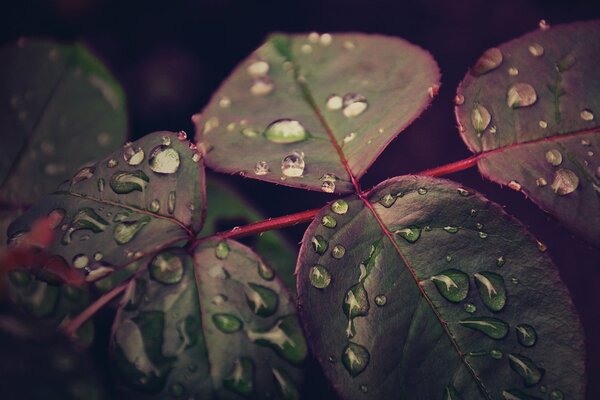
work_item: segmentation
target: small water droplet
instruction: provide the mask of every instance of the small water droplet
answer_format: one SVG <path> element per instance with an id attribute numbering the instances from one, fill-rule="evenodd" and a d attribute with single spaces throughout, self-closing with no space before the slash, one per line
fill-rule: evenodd
<path id="1" fill-rule="evenodd" d="M 519 284 L 519 279 L 515 277 L 512 277 L 511 280 L 512 283 L 515 284 Z"/>
<path id="2" fill-rule="evenodd" d="M 488 235 L 486 232 L 480 231 L 478 233 L 479 238 L 484 239 L 485 239 L 489 236 Z"/>
<path id="3" fill-rule="evenodd" d="M 497 360 L 502 358 L 503 357 L 503 353 L 501 350 L 497 349 L 492 349 L 489 353 L 492 358 Z"/>
<path id="4" fill-rule="evenodd" d="M 585 109 L 581 111 L 580 116 L 582 120 L 587 121 L 593 121 L 594 119 L 594 115 L 591 110 L 587 109 Z"/>
<path id="5" fill-rule="evenodd" d="M 321 189 L 323 192 L 330 193 L 334 193 L 335 191 L 335 182 L 333 181 L 323 181 L 321 185 Z"/>
<path id="6" fill-rule="evenodd" d="M 219 99 L 219 103 L 218 103 L 221 108 L 226 108 L 230 107 L 231 103 L 231 99 L 229 97 L 225 96 L 224 96 Z"/>
<path id="7" fill-rule="evenodd" d="M 428 87 L 427 93 L 428 91 L 428 96 L 432 99 L 436 96 L 438 95 L 440 87 L 439 85 L 435 85 Z"/>
<path id="8" fill-rule="evenodd" d="M 493 339 L 498 340 L 505 338 L 507 336 L 509 329 L 509 325 L 505 322 L 499 319 L 491 317 L 469 317 L 457 322 L 461 325 L 466 327 L 483 333 L 489 337 Z"/>
<path id="9" fill-rule="evenodd" d="M 95 252 L 93 256 L 93 257 L 95 261 L 99 261 L 102 260 L 103 256 L 104 255 L 100 252 Z"/>
<path id="10" fill-rule="evenodd" d="M 255 369 L 253 361 L 248 357 L 239 357 L 234 363 L 231 371 L 227 377 L 223 379 L 223 386 L 227 389 L 244 397 L 250 397 L 254 391 L 254 381 Z"/>
<path id="11" fill-rule="evenodd" d="M 536 43 L 534 43 L 528 47 L 528 50 L 531 55 L 535 57 L 541 57 L 544 53 L 544 49 L 540 44 Z"/>
<path id="12" fill-rule="evenodd" d="M 575 64 L 576 60 L 575 56 L 571 53 L 570 53 L 561 58 L 556 64 L 555 67 L 558 72 L 564 72 L 568 70 Z"/>
<path id="13" fill-rule="evenodd" d="M 361 384 L 359 387 L 360 391 L 363 393 L 367 393 L 368 391 L 368 386 L 365 384 Z"/>
<path id="14" fill-rule="evenodd" d="M 283 144 L 294 143 L 306 140 L 310 136 L 305 128 L 299 121 L 285 118 L 277 120 L 268 125 L 264 133 L 265 137 L 272 142 Z"/>
<path id="15" fill-rule="evenodd" d="M 481 134 L 488 126 L 491 120 L 491 115 L 487 109 L 482 104 L 477 104 L 473 109 L 471 113 L 471 122 L 473 127 L 478 134 Z"/>
<path id="16" fill-rule="evenodd" d="M 339 110 L 341 109 L 343 105 L 343 101 L 342 97 L 336 94 L 331 94 L 326 100 L 326 105 L 329 110 Z"/>
<path id="17" fill-rule="evenodd" d="M 561 164 L 563 160 L 562 155 L 560 151 L 556 149 L 552 149 L 547 151 L 545 155 L 547 162 L 554 166 L 557 166 Z"/>
<path id="18" fill-rule="evenodd" d="M 255 77 L 259 77 L 268 74 L 270 68 L 268 63 L 266 61 L 260 60 L 255 60 L 247 66 L 247 72 L 250 76 Z"/>
<path id="19" fill-rule="evenodd" d="M 258 136 L 259 134 L 258 130 L 255 129 L 250 127 L 246 127 L 241 130 L 241 134 L 249 138 L 254 138 Z"/>
<path id="20" fill-rule="evenodd" d="M 324 266 L 320 265 L 314 265 L 311 269 L 309 275 L 309 279 L 313 287 L 320 289 L 324 289 L 324 288 L 328 287 L 331 281 L 331 276 L 328 270 Z"/>
<path id="21" fill-rule="evenodd" d="M 266 77 L 261 77 L 254 80 L 252 85 L 250 89 L 251 94 L 255 96 L 265 96 L 269 94 L 274 90 L 275 86 L 272 80 Z"/>
<path id="22" fill-rule="evenodd" d="M 117 166 L 118 165 L 118 161 L 114 159 L 109 159 L 106 164 L 108 168 L 113 168 Z"/>
<path id="23" fill-rule="evenodd" d="M 297 151 L 293 151 L 288 154 L 282 159 L 281 166 L 282 174 L 288 177 L 301 177 L 303 174 L 305 166 L 304 153 Z"/>
<path id="24" fill-rule="evenodd" d="M 407 242 L 411 243 L 415 243 L 420 237 L 421 233 L 421 229 L 415 226 L 411 226 L 409 227 L 397 230 L 394 233 L 406 240 Z"/>
<path id="25" fill-rule="evenodd" d="M 460 105 L 464 104 L 465 99 L 463 95 L 461 94 L 457 94 L 454 98 L 454 104 L 456 105 Z"/>
<path id="26" fill-rule="evenodd" d="M 161 174 L 171 174 L 176 172 L 180 165 L 180 157 L 178 152 L 170 146 L 158 145 L 150 153 L 149 161 L 150 169 L 155 172 Z"/>
<path id="27" fill-rule="evenodd" d="M 555 173 L 554 180 L 551 186 L 555 193 L 561 196 L 567 195 L 573 193 L 577 188 L 579 184 L 579 178 L 576 173 L 568 169 L 564 168 L 559 168 Z"/>
<path id="28" fill-rule="evenodd" d="M 216 245 L 215 250 L 215 257 L 222 260 L 227 258 L 230 252 L 230 248 L 227 242 L 225 241 L 221 241 Z"/>
<path id="29" fill-rule="evenodd" d="M 498 312 L 502 310 L 506 303 L 506 290 L 503 277 L 501 275 L 491 272 L 484 271 L 479 273 L 474 274 L 475 281 L 479 290 L 480 297 L 487 308 L 494 312 Z"/>
<path id="30" fill-rule="evenodd" d="M 581 145 L 586 146 L 591 146 L 591 142 L 590 141 L 586 139 L 582 139 L 581 141 Z"/>
<path id="31" fill-rule="evenodd" d="M 352 377 L 356 377 L 357 376 L 364 371 L 368 364 L 370 359 L 370 355 L 368 351 L 364 346 L 351 342 L 350 341 L 345 348 L 342 354 L 342 362 L 345 368 Z"/>
<path id="32" fill-rule="evenodd" d="M 544 120 L 540 120 L 538 124 L 540 128 L 545 129 L 546 129 L 548 125 L 546 121 Z"/>
<path id="33" fill-rule="evenodd" d="M 538 187 L 543 187 L 547 185 L 547 181 L 542 177 L 538 177 L 535 182 Z"/>
<path id="34" fill-rule="evenodd" d="M 328 242 L 323 236 L 319 235 L 315 235 L 311 240 L 311 245 L 313 249 L 316 253 L 321 255 L 324 254 L 328 247 Z"/>
<path id="35" fill-rule="evenodd" d="M 455 226 L 447 226 L 443 227 L 443 230 L 449 233 L 457 233 L 459 231 L 459 227 Z"/>
<path id="36" fill-rule="evenodd" d="M 335 214 L 342 215 L 346 214 L 349 208 L 349 207 L 346 201 L 340 199 L 333 202 L 330 207 L 331 211 L 335 213 Z"/>
<path id="37" fill-rule="evenodd" d="M 306 358 L 308 351 L 307 345 L 303 335 L 302 329 L 299 324 L 296 315 L 290 315 L 279 318 L 269 330 L 265 331 L 248 331 L 247 335 L 249 339 L 258 345 L 262 346 L 266 346 L 272 349 L 281 357 L 291 363 L 296 364 L 302 363 Z"/>
<path id="38" fill-rule="evenodd" d="M 263 263 L 259 262 L 257 264 L 257 268 L 259 276 L 263 279 L 268 281 L 273 280 L 274 276 L 275 276 L 274 272 L 270 267 Z"/>
<path id="39" fill-rule="evenodd" d="M 181 281 L 184 273 L 184 266 L 180 257 L 175 253 L 168 251 L 163 251 L 163 252 L 155 256 L 150 263 L 150 274 L 153 279 L 164 284 L 175 284 Z"/>
<path id="40" fill-rule="evenodd" d="M 149 182 L 148 176 L 141 170 L 137 170 L 132 172 L 126 172 L 122 171 L 114 173 L 111 178 L 109 184 L 113 191 L 118 194 L 127 194 L 136 191 L 143 192 Z"/>
<path id="41" fill-rule="evenodd" d="M 276 368 L 272 369 L 273 376 L 275 379 L 277 391 L 280 396 L 281 400 L 300 400 L 300 394 L 298 389 L 294 383 L 291 377 L 282 369 Z M 270 398 L 270 392 L 265 396 L 266 400 Z"/>
<path id="42" fill-rule="evenodd" d="M 355 139 L 357 135 L 355 132 L 351 132 L 343 138 L 343 140 L 344 144 L 348 143 Z"/>
<path id="43" fill-rule="evenodd" d="M 427 194 L 428 190 L 427 188 L 421 187 L 417 189 L 417 193 L 420 195 L 424 195 Z"/>
<path id="44" fill-rule="evenodd" d="M 549 29 L 550 28 L 550 24 L 544 19 L 541 19 L 538 24 L 539 28 L 543 31 L 545 31 Z"/>
<path id="45" fill-rule="evenodd" d="M 343 45 L 346 50 L 351 50 L 355 49 L 356 46 L 354 42 L 350 41 L 345 41 Z"/>
<path id="46" fill-rule="evenodd" d="M 491 48 L 486 50 L 483 54 L 474 65 L 471 70 L 474 75 L 481 75 L 491 71 L 499 67 L 503 60 L 503 56 L 501 51 L 497 48 Z"/>
<path id="47" fill-rule="evenodd" d="M 319 37 L 320 35 L 316 32 L 310 32 L 307 37 L 309 41 L 309 42 L 313 43 L 317 43 L 319 41 Z"/>
<path id="48" fill-rule="evenodd" d="M 510 365 L 512 369 L 520 375 L 523 380 L 524 386 L 533 386 L 539 383 L 544 375 L 545 371 L 544 369 L 540 368 L 529 358 L 521 354 L 510 353 L 508 356 Z"/>
<path id="49" fill-rule="evenodd" d="M 502 255 L 503 256 L 499 256 L 496 260 L 496 265 L 497 267 L 501 267 L 505 265 L 506 261 L 505 257 Z"/>
<path id="50" fill-rule="evenodd" d="M 334 217 L 333 217 L 329 215 L 326 215 L 322 217 L 321 221 L 322 225 L 328 228 L 334 228 L 337 226 L 337 222 Z"/>
<path id="51" fill-rule="evenodd" d="M 328 361 L 333 364 L 337 362 L 337 358 L 333 355 L 331 355 L 328 357 Z"/>
<path id="52" fill-rule="evenodd" d="M 549 399 L 552 400 L 562 400 L 564 399 L 564 395 L 563 392 L 557 389 L 554 389 L 550 391 L 549 395 Z"/>
<path id="53" fill-rule="evenodd" d="M 328 33 L 325 33 L 320 36 L 320 44 L 324 46 L 329 46 L 332 42 L 332 35 Z"/>
<path id="54" fill-rule="evenodd" d="M 473 194 L 468 190 L 460 187 L 456 189 L 461 197 L 467 197 Z"/>
<path id="55" fill-rule="evenodd" d="M 363 96 L 357 93 L 346 93 L 343 98 L 343 108 L 342 112 L 347 118 L 355 117 L 361 114 L 366 110 L 368 106 L 367 99 Z"/>
<path id="56" fill-rule="evenodd" d="M 211 303 L 218 306 L 221 305 L 227 301 L 227 296 L 220 294 L 218 294 L 212 298 Z"/>
<path id="57" fill-rule="evenodd" d="M 127 142 L 123 148 L 123 158 L 129 165 L 134 166 L 141 164 L 144 159 L 144 150 L 139 147 L 134 147 L 133 143 Z"/>
<path id="58" fill-rule="evenodd" d="M 174 191 L 170 191 L 168 197 L 168 212 L 171 214 L 173 214 L 175 210 L 176 202 L 176 192 Z"/>
<path id="59" fill-rule="evenodd" d="M 94 233 L 102 232 L 108 227 L 109 223 L 106 221 L 91 208 L 86 207 L 79 210 L 73 218 L 71 224 L 66 226 L 64 235 L 61 242 L 64 245 L 71 243 L 73 233 L 78 230 L 89 230 Z"/>
<path id="60" fill-rule="evenodd" d="M 343 258 L 346 252 L 346 250 L 344 246 L 339 244 L 334 246 L 331 252 L 332 257 L 336 259 L 340 259 Z"/>
<path id="61" fill-rule="evenodd" d="M 303 54 L 308 54 L 312 53 L 313 49 L 311 45 L 306 43 L 302 45 L 300 49 Z"/>
<path id="62" fill-rule="evenodd" d="M 148 208 L 149 211 L 155 213 L 157 213 L 160 209 L 160 203 L 158 199 L 153 199 Z"/>
<path id="63" fill-rule="evenodd" d="M 519 74 L 519 70 L 518 69 L 514 67 L 510 67 L 509 69 L 508 67 L 508 72 L 509 76 L 517 76 Z"/>
<path id="64" fill-rule="evenodd" d="M 73 265 L 76 269 L 81 269 L 85 268 L 88 264 L 89 263 L 89 259 L 86 255 L 82 254 L 77 254 L 79 255 L 74 256 L 72 261 Z"/>
<path id="65" fill-rule="evenodd" d="M 268 174 L 270 170 L 268 163 L 265 161 L 258 161 L 255 165 L 253 170 L 255 175 L 259 175 L 260 176 Z"/>
<path id="66" fill-rule="evenodd" d="M 507 93 L 507 105 L 512 108 L 518 108 L 527 107 L 533 105 L 537 100 L 537 94 L 534 88 L 530 84 L 524 83 L 517 83 L 510 86 Z"/>
<path id="67" fill-rule="evenodd" d="M 476 312 L 477 308 L 474 304 L 470 303 L 465 303 L 464 305 L 464 309 L 466 312 L 471 314 Z"/>
<path id="68" fill-rule="evenodd" d="M 222 313 L 212 314 L 212 319 L 213 323 L 220 331 L 224 333 L 229 334 L 239 331 L 243 328 L 243 322 L 236 316 L 232 314 Z"/>
<path id="69" fill-rule="evenodd" d="M 537 334 L 535 330 L 531 325 L 527 324 L 520 324 L 515 327 L 517 338 L 520 344 L 525 347 L 530 347 L 534 346 L 537 340 Z"/>
<path id="70" fill-rule="evenodd" d="M 469 279 L 468 275 L 461 271 L 456 269 L 449 269 L 429 278 L 435 285 L 439 293 L 447 300 L 455 303 L 463 301 L 467 297 L 469 289 Z"/>
<path id="71" fill-rule="evenodd" d="M 506 185 L 511 189 L 516 191 L 520 191 L 522 187 L 520 183 L 514 180 L 512 180 Z"/>

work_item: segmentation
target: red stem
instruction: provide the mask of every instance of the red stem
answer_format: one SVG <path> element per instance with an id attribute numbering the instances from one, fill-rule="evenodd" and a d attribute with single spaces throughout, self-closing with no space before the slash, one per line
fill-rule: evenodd
<path id="1" fill-rule="evenodd" d="M 465 159 L 444 165 L 437 167 L 425 170 L 421 172 L 417 173 L 417 175 L 430 176 L 441 176 L 465 170 L 472 167 L 476 165 L 479 158 L 480 158 L 481 154 L 477 154 Z"/>

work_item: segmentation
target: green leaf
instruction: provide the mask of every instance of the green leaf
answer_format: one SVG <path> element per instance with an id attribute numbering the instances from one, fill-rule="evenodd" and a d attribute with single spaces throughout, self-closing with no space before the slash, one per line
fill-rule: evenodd
<path id="1" fill-rule="evenodd" d="M 260 221 L 266 218 L 248 201 L 239 193 L 231 187 L 217 180 L 207 178 L 207 199 L 208 209 L 205 224 L 198 237 L 208 236 L 223 230 L 234 228 L 233 222 L 239 225 Z M 256 242 L 252 244 L 252 248 L 275 270 L 276 274 L 285 284 L 288 289 L 294 293 L 296 289 L 296 280 L 293 274 L 296 260 L 296 251 L 279 231 L 268 231 L 256 236 Z M 265 278 L 275 275 L 269 267 L 265 266 L 261 272 Z"/>
<path id="2" fill-rule="evenodd" d="M 12 203 L 31 203 L 38 200 L 40 196 L 52 191 L 59 183 L 68 178 L 73 169 L 97 160 L 98 152 L 106 153 L 115 149 L 126 138 L 127 120 L 123 90 L 101 62 L 90 51 L 80 44 L 64 45 L 52 41 L 22 39 L 17 42 L 0 48 L 0 86 L 5 97 L 0 102 L 0 126 L 3 131 L 3 141 L 0 151 L 0 200 Z"/>
<path id="3" fill-rule="evenodd" d="M 206 152 L 207 165 L 221 172 L 240 173 L 248 177 L 295 187 L 343 193 L 351 192 L 353 187 L 344 162 L 355 177 L 359 179 L 392 139 L 412 122 L 427 106 L 439 87 L 439 73 L 437 65 L 429 53 L 401 39 L 376 35 L 341 33 L 332 35 L 275 35 L 240 64 L 218 90 L 202 113 L 194 117 L 198 142 L 202 143 Z"/>
<path id="4" fill-rule="evenodd" d="M 133 281 L 123 301 L 113 330 L 112 351 L 115 373 L 120 383 L 123 394 L 143 398 L 197 397 L 202 398 L 271 398 L 298 399 L 298 388 L 302 379 L 301 366 L 307 355 L 307 347 L 296 315 L 293 302 L 282 283 L 276 279 L 265 279 L 260 275 L 257 266 L 263 262 L 248 248 L 234 241 L 209 240 L 200 244 L 192 257 L 183 250 L 174 248 L 165 250 L 149 261 L 148 269 Z"/>
<path id="5" fill-rule="evenodd" d="M 485 198 L 448 181 L 423 177 L 408 176 L 390 179 L 373 189 L 364 201 L 354 196 L 339 200 L 321 210 L 305 234 L 298 262 L 298 287 L 300 312 L 314 355 L 320 362 L 326 375 L 344 399 L 414 398 L 419 399 L 498 399 L 521 393 L 536 397 L 542 385 L 564 392 L 565 398 L 583 399 L 585 385 L 583 332 L 568 293 L 550 258 L 523 226 Z M 331 249 L 342 245 L 346 250 L 342 258 L 334 257 L 332 250 L 319 255 L 309 242 L 320 235 Z M 335 217 L 337 224 L 333 230 L 318 223 L 324 215 Z M 330 279 L 315 282 L 312 270 L 318 266 Z M 379 201 L 392 193 L 397 199 L 388 208 Z"/>
<path id="6" fill-rule="evenodd" d="M 51 194 L 33 206 L 10 226 L 8 231 L 9 241 L 18 241 L 20 236 L 29 230 L 32 223 L 41 217 L 51 214 L 55 233 L 52 243 L 46 250 L 50 253 L 61 257 L 70 265 L 85 274 L 87 281 L 93 282 L 105 277 L 114 271 L 129 267 L 138 267 L 133 262 L 143 256 L 180 240 L 188 239 L 201 229 L 205 202 L 204 169 L 198 153 L 190 148 L 187 141 L 179 139 L 177 134 L 170 132 L 155 132 L 133 143 L 127 143 L 124 147 L 93 166 L 83 168 Z M 132 270 L 126 269 L 125 277 L 130 274 Z"/>
<path id="7" fill-rule="evenodd" d="M 462 138 L 472 152 L 478 154 L 478 167 L 483 175 L 496 182 L 522 192 L 542 208 L 555 216 L 561 223 L 594 244 L 600 244 L 600 172 L 598 160 L 600 153 L 600 76 L 597 69 L 600 58 L 597 49 L 600 45 L 600 20 L 556 26 L 530 33 L 487 51 L 466 76 L 458 89 L 456 112 Z"/>

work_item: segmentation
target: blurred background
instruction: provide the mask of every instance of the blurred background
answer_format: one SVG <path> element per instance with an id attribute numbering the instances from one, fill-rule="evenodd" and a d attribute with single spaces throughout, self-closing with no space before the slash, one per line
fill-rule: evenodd
<path id="1" fill-rule="evenodd" d="M 374 32 L 402 37 L 430 51 L 440 65 L 443 83 L 439 95 L 430 108 L 391 144 L 362 180 L 363 187 L 367 188 L 389 177 L 418 171 L 468 157 L 469 153 L 459 137 L 453 113 L 453 99 L 456 87 L 469 67 L 484 50 L 538 28 L 538 20 L 545 19 L 552 25 L 568 22 L 600 18 L 600 1 L 504 0 L 500 1 L 458 0 L 403 1 L 397 0 L 326 0 L 312 1 L 195 0 L 148 1 L 118 0 L 22 0 L 3 3 L 0 15 L 0 45 L 23 36 L 47 37 L 64 40 L 81 40 L 91 47 L 109 67 L 125 89 L 128 101 L 131 137 L 137 138 L 156 130 L 186 130 L 191 137 L 194 131 L 189 117 L 203 108 L 212 93 L 238 62 L 259 45 L 269 32 L 350 31 Z M 588 355 L 588 399 L 600 399 L 600 359 L 600 251 L 574 237 L 554 220 L 518 193 L 483 180 L 475 169 L 448 176 L 482 192 L 525 223 L 548 248 L 572 294 L 586 331 Z M 332 199 L 330 195 L 277 186 L 234 176 L 223 178 L 248 196 L 266 216 L 277 216 L 320 206 Z M 334 398 L 314 366 L 308 378 L 311 382 L 306 398 Z M 292 243 L 299 244 L 305 225 L 285 230 Z"/>

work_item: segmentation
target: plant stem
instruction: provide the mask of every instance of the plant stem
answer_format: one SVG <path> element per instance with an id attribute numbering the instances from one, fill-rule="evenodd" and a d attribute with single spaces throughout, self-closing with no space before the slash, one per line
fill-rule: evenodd
<path id="1" fill-rule="evenodd" d="M 481 154 L 477 154 L 465 159 L 444 165 L 437 167 L 425 170 L 418 173 L 415 175 L 432 176 L 442 176 L 453 173 L 468 169 L 476 165 L 479 158 L 480 158 Z"/>

